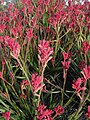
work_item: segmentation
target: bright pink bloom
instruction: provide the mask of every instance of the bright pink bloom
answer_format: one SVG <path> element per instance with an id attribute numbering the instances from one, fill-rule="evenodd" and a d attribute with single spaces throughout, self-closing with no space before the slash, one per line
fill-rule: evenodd
<path id="1" fill-rule="evenodd" d="M 64 108 L 59 105 L 58 106 L 54 108 L 55 114 L 56 112 L 55 117 L 59 115 L 64 113 Z"/>
<path id="2" fill-rule="evenodd" d="M 69 56 L 68 53 L 64 52 L 62 52 L 62 54 L 65 62 L 67 60 Z"/>
<path id="3" fill-rule="evenodd" d="M 11 29 L 12 34 L 13 32 L 13 34 L 15 38 L 18 34 L 18 32 L 17 27 L 15 27 Z"/>
<path id="4" fill-rule="evenodd" d="M 84 70 L 83 69 L 86 65 L 85 61 L 83 60 L 81 61 L 80 61 L 78 66 L 80 70 Z"/>
<path id="5" fill-rule="evenodd" d="M 67 70 L 69 69 L 70 65 L 70 61 L 63 61 L 61 62 L 62 64 L 64 69 Z"/>
<path id="6" fill-rule="evenodd" d="M 87 41 L 83 41 L 82 44 L 83 47 L 81 49 L 84 54 L 88 54 L 87 53 L 89 50 L 90 46 L 88 42 Z"/>
<path id="7" fill-rule="evenodd" d="M 87 67 L 83 68 L 82 72 L 81 72 L 85 80 L 88 80 L 90 77 L 90 66 L 85 66 Z"/>
<path id="8" fill-rule="evenodd" d="M 32 74 L 31 79 L 31 83 L 33 92 L 35 93 L 39 91 L 41 88 L 42 90 L 42 86 L 43 88 L 44 84 L 42 84 L 43 79 L 42 76 L 38 76 L 36 72 L 35 74 Z"/>
<path id="9" fill-rule="evenodd" d="M 12 49 L 13 53 L 13 55 L 17 58 L 19 56 L 20 52 L 20 46 L 18 42 L 14 42 L 14 45 Z"/>
<path id="10" fill-rule="evenodd" d="M 4 36 L 3 41 L 2 41 L 4 46 L 6 47 L 7 46 L 12 52 L 14 56 L 14 57 L 18 57 L 20 53 L 20 46 L 18 42 L 14 42 L 16 41 L 14 39 L 9 37 L 10 36 Z"/>
<path id="11" fill-rule="evenodd" d="M 65 61 L 69 59 L 72 55 L 72 53 L 71 52 L 65 53 L 67 52 L 62 52 L 62 53 L 64 60 Z"/>
<path id="12" fill-rule="evenodd" d="M 2 24 L 0 24 L 0 31 L 1 33 L 4 32 L 4 31 L 6 27 L 6 25 Z"/>
<path id="13" fill-rule="evenodd" d="M 81 78 L 78 78 L 77 80 L 73 82 L 72 87 L 72 88 L 76 90 L 78 94 L 81 90 L 83 90 L 87 89 L 85 87 L 81 87 L 82 82 L 83 82 Z"/>
<path id="14" fill-rule="evenodd" d="M 41 103 L 40 103 L 37 109 L 38 113 L 37 118 L 39 120 L 52 120 L 51 113 L 52 115 L 53 111 L 45 108 L 47 107 Z"/>
<path id="15" fill-rule="evenodd" d="M 49 41 L 44 40 L 40 40 L 40 42 L 38 46 L 38 50 L 39 54 L 38 57 L 39 55 L 39 59 L 42 64 L 42 66 L 43 66 L 48 63 L 49 59 L 50 61 L 52 57 L 51 58 L 51 54 L 53 54 L 53 49 L 50 47 L 49 42 Z"/>
<path id="16" fill-rule="evenodd" d="M 19 31 L 20 36 L 22 36 L 22 25 L 17 25 L 18 33 Z"/>
<path id="17" fill-rule="evenodd" d="M 67 52 L 62 52 L 62 54 L 64 59 L 65 60 L 61 62 L 63 66 L 64 69 L 67 70 L 69 69 L 70 65 L 70 58 L 72 54 L 70 53 L 72 52 L 65 53 Z"/>
<path id="18" fill-rule="evenodd" d="M 7 112 L 2 113 L 2 115 L 5 119 L 6 120 L 10 120 L 10 112 L 9 111 Z"/>
<path id="19" fill-rule="evenodd" d="M 32 30 L 28 28 L 26 34 L 26 38 L 27 36 L 28 40 L 32 40 L 31 39 L 33 36 L 33 31 Z"/>
<path id="20" fill-rule="evenodd" d="M 90 118 L 90 104 L 88 107 L 88 112 L 87 110 L 86 116 L 89 120 Z"/>

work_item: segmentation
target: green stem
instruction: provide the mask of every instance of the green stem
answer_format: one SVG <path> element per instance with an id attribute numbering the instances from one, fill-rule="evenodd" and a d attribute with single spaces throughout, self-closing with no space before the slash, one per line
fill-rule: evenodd
<path id="1" fill-rule="evenodd" d="M 85 94 L 85 89 L 82 91 L 82 95 L 81 104 L 83 102 Z M 84 86 L 85 87 L 86 87 L 87 83 L 87 79 L 85 79 Z M 87 63 L 87 61 L 86 54 L 84 54 L 86 65 Z"/>
<path id="2" fill-rule="evenodd" d="M 81 104 L 80 102 L 80 105 L 74 117 L 74 120 L 77 120 L 77 117 L 80 112 L 81 111 L 83 106 L 88 98 L 90 94 L 90 91 L 85 98 Z"/>
<path id="3" fill-rule="evenodd" d="M 30 40 L 29 40 L 27 44 L 26 53 L 25 60 L 25 64 L 27 60 L 28 51 L 29 52 Z"/>
<path id="4" fill-rule="evenodd" d="M 62 92 L 62 106 L 63 106 L 64 94 L 66 81 L 67 74 L 67 70 L 64 69 L 64 74 L 63 72 L 64 76 L 63 74 L 64 82 Z"/>
<path id="5" fill-rule="evenodd" d="M 32 88 L 31 85 L 30 80 L 27 74 L 27 73 L 22 65 L 20 61 L 21 59 L 22 61 L 21 57 L 19 61 L 18 57 L 17 60 L 21 68 L 27 79 L 29 83 L 30 87 L 30 90 Z"/>
<path id="6" fill-rule="evenodd" d="M 59 35 L 58 31 L 56 31 L 57 35 L 57 38 L 55 46 L 55 56 L 56 58 L 58 47 L 59 39 Z"/>

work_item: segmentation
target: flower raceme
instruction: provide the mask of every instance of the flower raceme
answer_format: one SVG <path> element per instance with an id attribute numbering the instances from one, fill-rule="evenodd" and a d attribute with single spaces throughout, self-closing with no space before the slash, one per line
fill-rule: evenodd
<path id="1" fill-rule="evenodd" d="M 86 89 L 87 80 L 90 78 L 90 66 L 85 66 L 81 72 L 83 76 L 82 78 L 79 78 L 77 80 L 73 82 L 72 87 L 73 89 L 75 89 L 77 93 L 77 95 L 82 99 L 80 95 L 80 91 L 84 91 Z M 83 83 L 83 84 L 82 84 Z M 83 85 L 83 86 L 82 86 Z"/>
<path id="2" fill-rule="evenodd" d="M 62 53 L 64 60 L 65 61 L 62 61 L 63 68 L 66 70 L 68 70 L 70 66 L 70 61 L 71 53 L 69 52 L 70 53 L 63 52 Z"/>
<path id="3" fill-rule="evenodd" d="M 90 66 L 85 66 L 85 68 L 83 68 L 83 70 L 81 72 L 85 80 L 88 80 L 90 77 Z"/>
<path id="4" fill-rule="evenodd" d="M 64 108 L 59 105 L 58 106 L 54 108 L 55 114 L 54 118 L 58 116 L 59 115 L 63 114 L 64 112 Z"/>
<path id="5" fill-rule="evenodd" d="M 81 100 L 82 98 L 80 94 L 80 92 L 86 89 L 86 87 L 82 86 L 82 84 L 85 80 L 82 78 L 83 79 L 79 78 L 77 80 L 73 82 L 72 87 L 72 88 L 76 90 L 77 97 L 78 95 Z"/>
<path id="6" fill-rule="evenodd" d="M 40 102 L 39 106 L 37 108 L 38 113 L 37 116 L 38 120 L 54 120 L 54 118 L 55 118 L 59 115 L 63 114 L 64 112 L 64 108 L 59 105 L 56 107 L 55 107 L 53 111 L 49 109 L 47 109 L 45 105 Z M 55 111 L 55 115 L 54 116 L 52 115 Z"/>
<path id="7" fill-rule="evenodd" d="M 80 61 L 78 66 L 80 70 L 84 70 L 83 69 L 86 65 L 85 60 L 82 60 Z"/>
<path id="8" fill-rule="evenodd" d="M 31 29 L 27 29 L 26 36 L 28 39 L 28 40 L 32 40 L 31 39 L 33 35 L 33 31 Z"/>
<path id="9" fill-rule="evenodd" d="M 41 89 L 43 89 L 41 88 L 45 85 L 42 83 L 43 79 L 42 76 L 38 76 L 38 74 L 36 73 L 34 74 L 32 74 L 31 79 L 31 83 L 33 92 L 35 93 L 39 91 Z"/>
<path id="10" fill-rule="evenodd" d="M 9 48 L 12 52 L 15 58 L 16 57 L 17 58 L 19 56 L 20 52 L 20 46 L 18 42 L 15 42 L 14 38 L 10 38 L 9 36 L 6 36 L 2 37 L 0 41 L 2 42 L 0 43 L 4 45 L 4 46 Z"/>
<path id="11" fill-rule="evenodd" d="M 83 82 L 84 81 L 80 78 L 77 79 L 77 80 L 73 82 L 72 87 L 72 88 L 76 90 L 78 94 L 81 90 L 87 89 L 85 87 L 81 87 L 81 85 Z"/>
<path id="12" fill-rule="evenodd" d="M 47 107 L 41 103 L 40 103 L 38 107 L 37 108 L 38 113 L 37 118 L 39 120 L 52 120 L 51 113 L 52 115 L 53 111 L 45 108 Z"/>
<path id="13" fill-rule="evenodd" d="M 82 46 L 81 50 L 84 54 L 88 54 L 86 53 L 90 50 L 90 46 L 88 42 L 87 41 L 83 41 L 82 44 Z"/>
<path id="14" fill-rule="evenodd" d="M 52 59 L 52 56 L 51 55 L 53 54 L 53 50 L 50 46 L 49 41 L 44 40 L 40 40 L 40 42 L 38 46 L 38 52 L 39 54 L 38 55 L 40 63 L 41 61 L 42 67 L 46 64 L 48 63 L 48 61 Z"/>

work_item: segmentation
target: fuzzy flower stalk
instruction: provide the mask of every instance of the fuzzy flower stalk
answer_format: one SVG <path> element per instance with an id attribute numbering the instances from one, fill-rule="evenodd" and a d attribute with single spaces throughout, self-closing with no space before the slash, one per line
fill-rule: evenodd
<path id="1" fill-rule="evenodd" d="M 67 73 L 68 68 L 69 70 L 70 65 L 70 61 L 71 53 L 70 52 L 66 53 L 67 52 L 62 52 L 63 58 L 64 60 L 61 62 L 63 67 L 63 77 L 64 81 L 62 95 L 62 106 L 63 104 L 64 93 L 66 81 Z"/>

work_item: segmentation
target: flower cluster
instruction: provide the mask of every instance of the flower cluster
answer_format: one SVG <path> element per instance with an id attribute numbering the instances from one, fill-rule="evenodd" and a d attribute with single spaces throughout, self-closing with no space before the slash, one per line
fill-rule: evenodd
<path id="1" fill-rule="evenodd" d="M 53 111 L 45 108 L 47 107 L 41 103 L 40 103 L 37 109 L 38 113 L 37 118 L 39 120 L 52 120 L 51 113 L 52 115 Z"/>
<path id="2" fill-rule="evenodd" d="M 1 40 L 1 44 L 5 45 L 4 46 L 9 48 L 13 54 L 15 58 L 16 57 L 17 58 L 19 56 L 20 52 L 20 46 L 18 42 L 15 42 L 14 38 L 10 38 L 9 36 L 3 36 L 5 37 L 1 37 L 0 42 Z"/>
<path id="3" fill-rule="evenodd" d="M 83 68 L 82 72 L 81 72 L 85 80 L 88 80 L 90 77 L 90 66 L 85 66 L 85 68 Z"/>
<path id="4" fill-rule="evenodd" d="M 88 42 L 87 41 L 83 41 L 82 44 L 82 46 L 81 50 L 84 54 L 88 54 L 86 53 L 90 50 L 90 46 Z"/>
<path id="5" fill-rule="evenodd" d="M 58 117 L 63 113 L 66 108 L 74 109 L 69 103 L 73 103 L 72 98 L 74 99 L 75 93 L 80 99 L 80 105 L 77 101 L 79 107 L 73 114 L 75 117 L 70 115 L 70 112 L 68 112 L 68 116 L 67 118 L 71 117 L 76 120 L 76 118 L 80 112 L 85 113 L 82 110 L 84 104 L 89 101 L 90 93 L 90 87 L 89 83 L 90 75 L 90 54 L 89 56 L 90 48 L 89 40 L 90 24 L 90 2 L 87 0 L 82 1 L 84 2 L 73 0 L 69 0 L 65 2 L 67 0 L 16 0 L 16 2 L 11 3 L 4 5 L 4 0 L 1 0 L 0 3 L 0 66 L 0 103 L 0 107 L 2 107 L 0 112 L 7 110 L 7 106 L 11 110 L 0 114 L 7 120 L 10 120 L 10 113 L 11 115 L 11 119 L 14 119 L 13 117 L 14 115 L 18 116 L 15 119 L 31 119 L 45 120 L 64 119 L 63 116 Z M 88 106 L 88 110 L 86 114 L 86 118 L 90 119 L 90 106 Z M 74 93 L 68 90 L 69 84 L 72 84 L 72 87 L 75 91 Z M 77 79 L 72 83 L 72 77 Z M 66 117 L 67 110 L 64 115 Z M 77 50 L 79 54 L 77 56 Z M 40 103 L 41 100 L 44 103 Z M 81 114 L 79 114 L 78 120 L 79 118 Z M 77 64 L 79 60 L 79 65 Z M 80 72 L 82 74 L 77 74 Z"/>
<path id="6" fill-rule="evenodd" d="M 80 95 L 80 91 L 85 90 L 87 88 L 83 86 L 82 87 L 83 80 L 80 78 L 77 79 L 77 80 L 73 82 L 72 87 L 74 89 L 75 89 L 77 94 L 80 98 L 81 99 L 82 99 Z"/>
<path id="7" fill-rule="evenodd" d="M 42 76 L 38 76 L 38 74 L 36 73 L 34 74 L 32 74 L 31 79 L 31 83 L 33 92 L 35 93 L 39 91 L 41 89 L 43 89 L 41 88 L 45 85 L 42 83 L 43 79 Z"/>
<path id="8" fill-rule="evenodd" d="M 58 116 L 59 115 L 63 114 L 64 112 L 64 108 L 59 105 L 56 107 L 55 107 L 53 111 L 49 109 L 47 109 L 45 105 L 40 102 L 39 106 L 37 107 L 38 115 L 37 116 L 38 120 L 52 120 Z M 53 113 L 55 113 L 54 115 L 53 117 Z"/>
<path id="9" fill-rule="evenodd" d="M 63 69 L 68 70 L 70 66 L 70 61 L 71 53 L 62 52 L 62 53 L 64 60 L 63 62 L 62 60 Z"/>
<path id="10" fill-rule="evenodd" d="M 44 40 L 40 40 L 40 42 L 38 46 L 38 52 L 39 54 L 38 55 L 40 63 L 41 61 L 42 67 L 46 64 L 48 63 L 48 61 L 52 59 L 52 56 L 51 55 L 53 54 L 53 50 L 50 46 L 49 41 Z"/>
<path id="11" fill-rule="evenodd" d="M 64 112 L 64 108 L 59 105 L 58 106 L 54 108 L 55 114 L 54 118 L 58 116 L 59 115 L 63 114 Z"/>
<path id="12" fill-rule="evenodd" d="M 85 66 L 85 68 L 83 68 L 83 70 L 81 72 L 83 76 L 82 78 L 78 78 L 77 80 L 73 82 L 72 87 L 74 89 L 75 89 L 77 94 L 80 98 L 81 99 L 82 99 L 80 95 L 80 91 L 82 91 L 86 89 L 86 85 L 87 81 L 90 77 L 90 66 Z"/>

